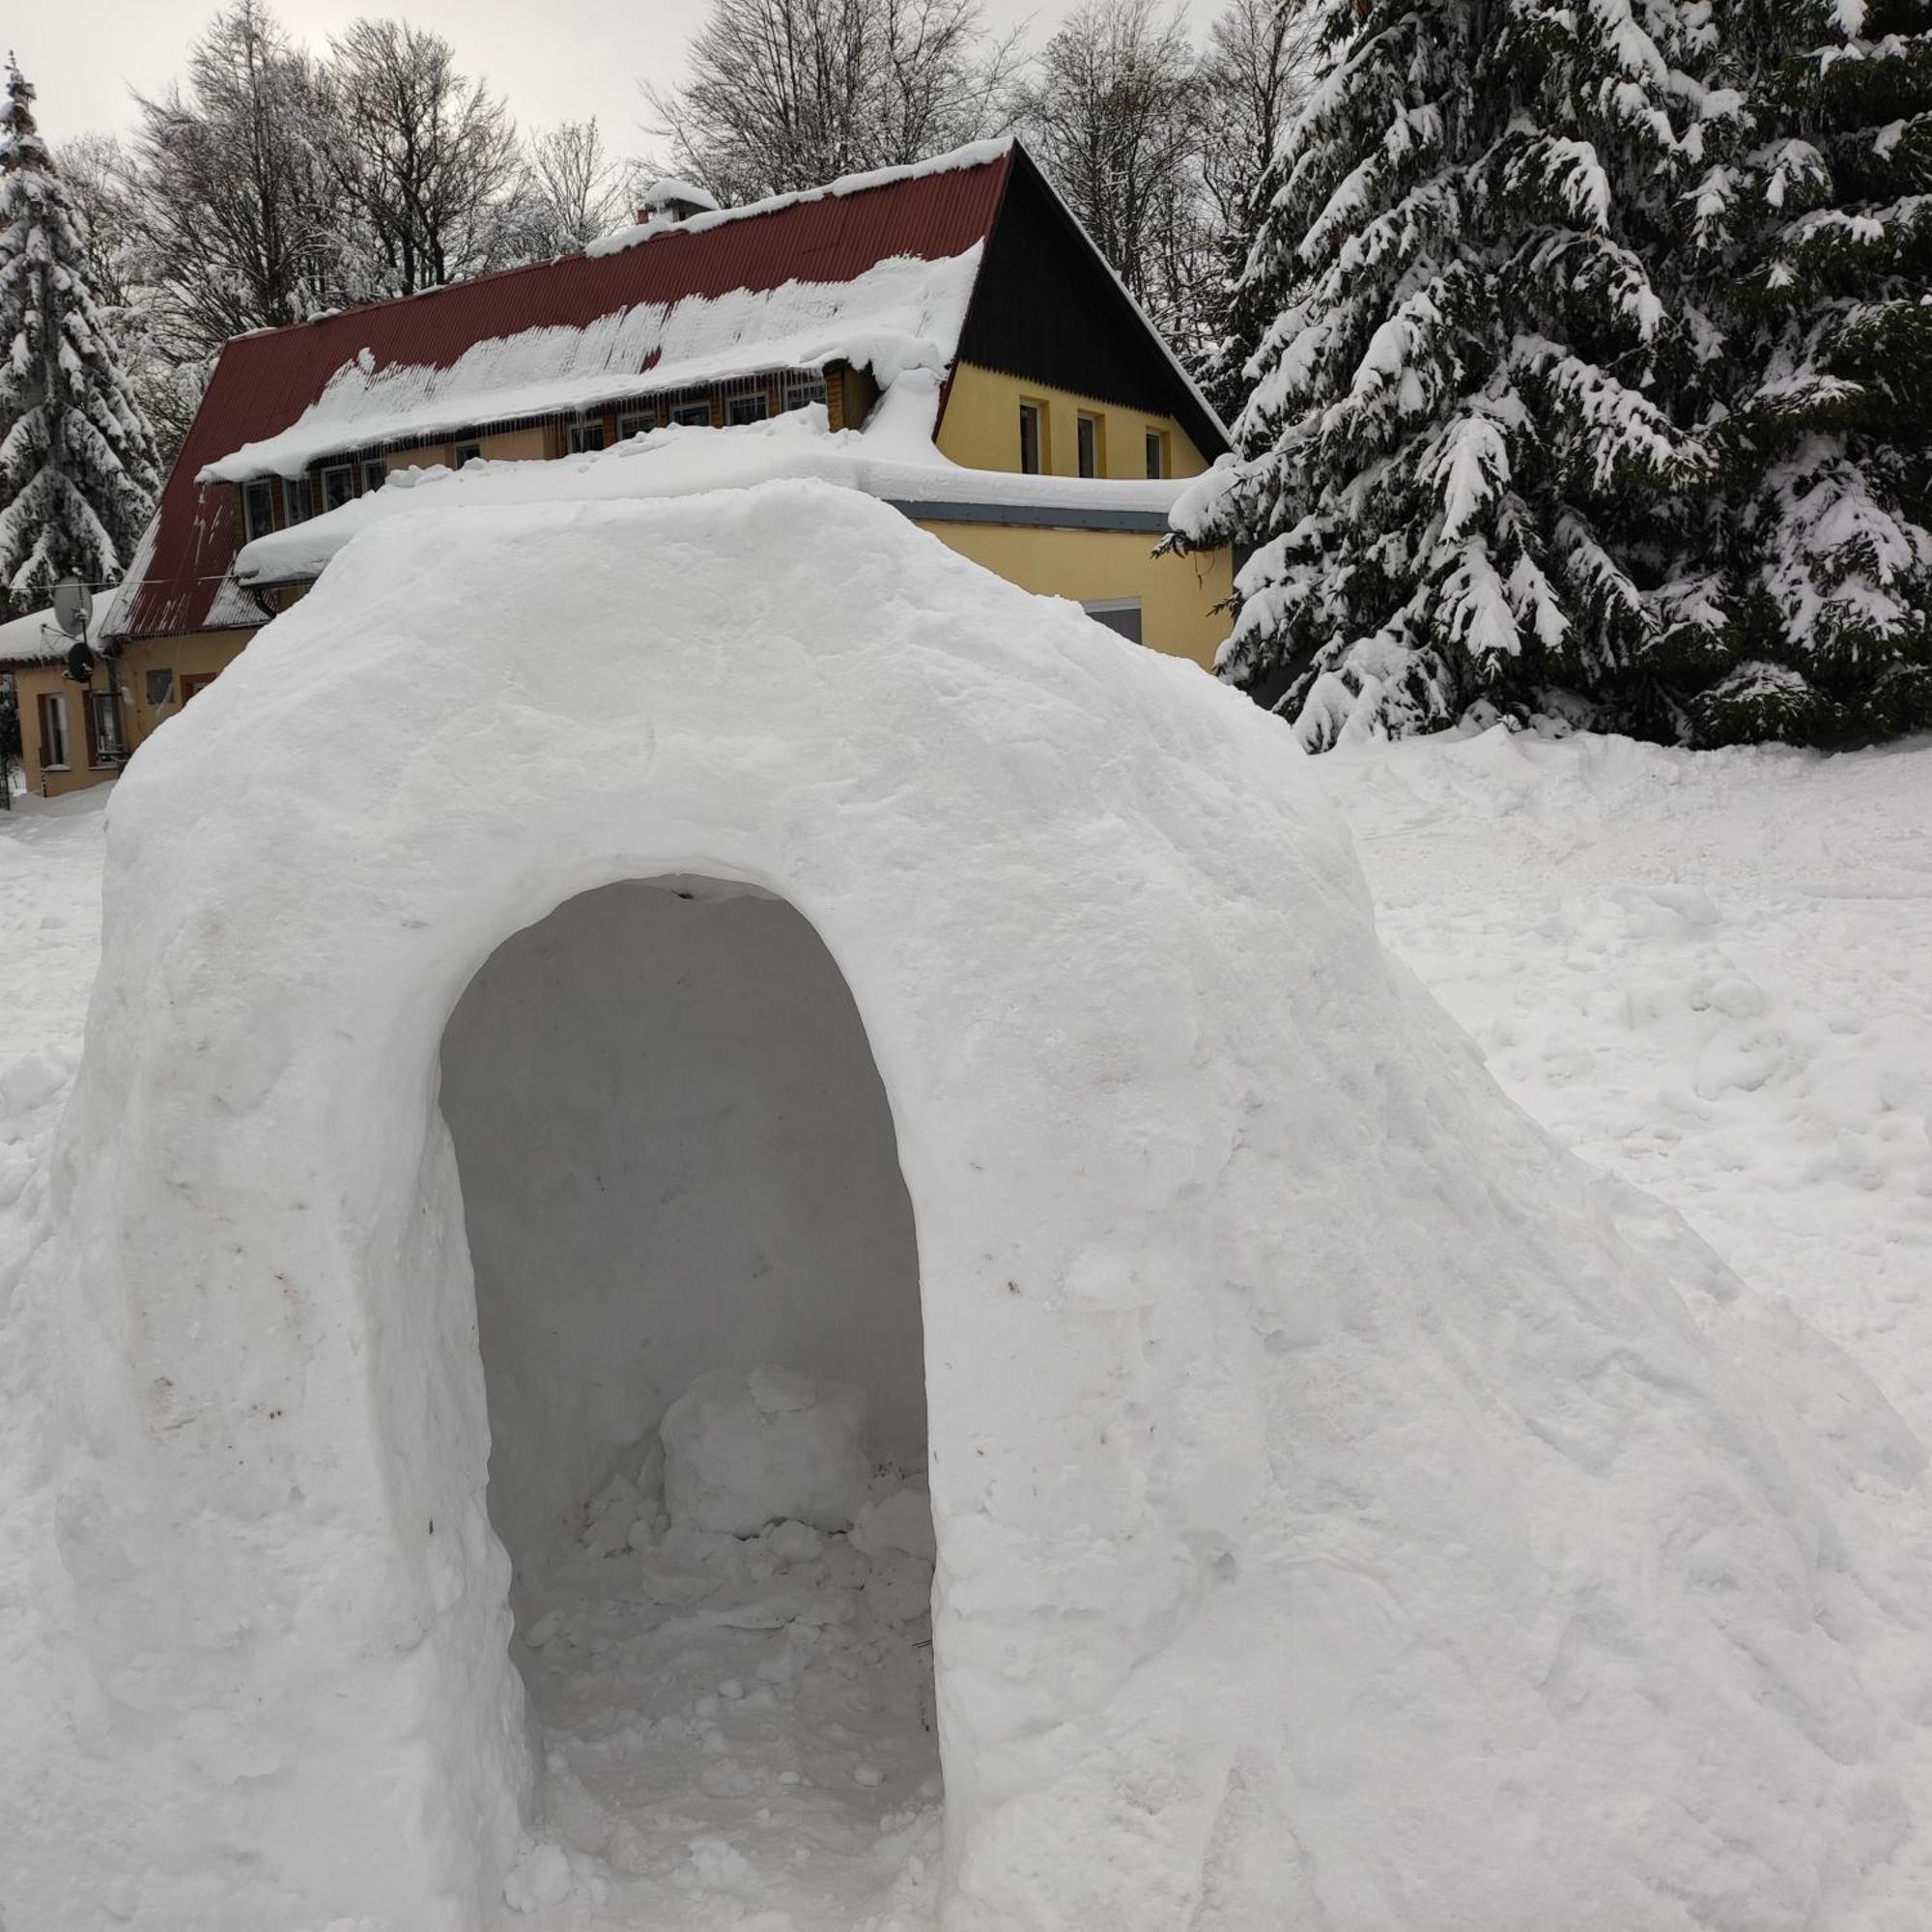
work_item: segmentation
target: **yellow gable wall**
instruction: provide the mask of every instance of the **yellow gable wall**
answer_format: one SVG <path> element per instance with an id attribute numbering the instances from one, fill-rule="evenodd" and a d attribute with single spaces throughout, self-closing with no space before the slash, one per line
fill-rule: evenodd
<path id="1" fill-rule="evenodd" d="M 1216 610 L 1231 595 L 1231 558 L 1227 548 L 1185 554 L 1153 554 L 1156 536 L 1148 533 L 930 522 L 922 525 L 952 549 L 1026 590 L 1084 602 L 1139 597 L 1142 607 L 1142 643 L 1210 668 L 1231 622 L 1225 610 Z"/>
<path id="2" fill-rule="evenodd" d="M 1077 395 L 960 362 L 955 366 L 936 444 L 943 455 L 965 467 L 1013 473 L 1020 470 L 1019 411 L 1022 401 L 1041 406 L 1046 429 L 1041 467 L 1047 473 L 1077 475 L 1077 418 L 1085 412 L 1101 420 L 1101 475 L 1114 479 L 1146 480 L 1146 435 L 1151 429 L 1163 435 L 1172 476 L 1200 474 L 1208 466 L 1205 457 L 1174 418 Z"/>

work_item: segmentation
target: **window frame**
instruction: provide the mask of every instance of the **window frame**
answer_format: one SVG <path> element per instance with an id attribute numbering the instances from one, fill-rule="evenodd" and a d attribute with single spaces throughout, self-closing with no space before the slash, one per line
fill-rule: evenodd
<path id="1" fill-rule="evenodd" d="M 1076 474 L 1084 479 L 1096 480 L 1105 475 L 1104 419 L 1095 412 L 1079 411 L 1076 416 Z"/>
<path id="2" fill-rule="evenodd" d="M 566 454 L 574 455 L 599 452 L 606 447 L 603 419 L 599 417 L 566 425 Z"/>
<path id="3" fill-rule="evenodd" d="M 327 514 L 353 501 L 355 494 L 353 466 L 345 463 L 328 466 L 323 469 L 320 475 L 322 514 Z M 340 497 L 331 501 L 332 487 L 339 481 Z"/>
<path id="4" fill-rule="evenodd" d="M 285 526 L 292 527 L 310 520 L 314 514 L 309 480 L 305 474 L 297 479 L 283 478 L 283 491 L 285 513 Z"/>
<path id="5" fill-rule="evenodd" d="M 56 691 L 39 693 L 41 733 L 40 738 L 41 768 L 43 772 L 67 772 L 71 770 L 71 748 L 66 714 L 66 693 Z M 59 743 L 60 756 L 50 758 L 49 753 L 56 737 Z"/>
<path id="6" fill-rule="evenodd" d="M 618 415 L 616 426 L 616 441 L 620 443 L 649 433 L 657 427 L 654 409 L 638 410 Z"/>
<path id="7" fill-rule="evenodd" d="M 365 495 L 381 490 L 386 482 L 387 467 L 385 459 L 381 456 L 363 458 L 360 464 L 361 493 Z"/>
<path id="8" fill-rule="evenodd" d="M 178 678 L 178 707 L 184 707 L 197 694 L 214 681 L 219 672 L 213 671 L 197 673 L 183 673 Z"/>
<path id="9" fill-rule="evenodd" d="M 86 694 L 90 766 L 95 769 L 113 769 L 123 762 L 126 753 L 121 738 L 117 690 L 111 684 L 105 691 L 89 685 Z"/>
<path id="10" fill-rule="evenodd" d="M 1022 399 L 1018 406 L 1019 464 L 1020 474 L 1046 474 L 1049 458 L 1046 434 L 1046 411 L 1041 403 Z M 1029 453 L 1029 428 L 1031 432 L 1032 449 Z"/>
<path id="11" fill-rule="evenodd" d="M 670 414 L 670 420 L 674 425 L 692 427 L 716 427 L 711 400 L 686 402 L 673 406 Z M 697 413 L 702 411 L 702 421 L 697 420 Z"/>
<path id="12" fill-rule="evenodd" d="M 482 459 L 481 438 L 470 438 L 452 441 L 452 470 L 459 470 L 469 463 Z"/>
<path id="13" fill-rule="evenodd" d="M 771 417 L 770 396 L 763 388 L 726 397 L 724 402 L 725 426 L 743 426 L 767 420 Z M 748 412 L 754 407 L 756 413 Z"/>
<path id="14" fill-rule="evenodd" d="M 264 476 L 242 484 L 242 513 L 244 543 L 254 541 L 257 537 L 270 533 L 275 528 L 273 481 Z M 254 512 L 257 506 L 262 513 L 259 523 Z"/>
<path id="15" fill-rule="evenodd" d="M 1146 433 L 1147 476 L 1149 480 L 1168 480 L 1171 469 L 1167 432 L 1151 428 Z"/>
<path id="16" fill-rule="evenodd" d="M 1138 596 L 1083 600 L 1081 608 L 1091 619 L 1101 624 L 1125 641 L 1145 647 L 1145 601 Z M 1133 618 L 1131 628 L 1107 620 L 1117 616 Z"/>
<path id="17" fill-rule="evenodd" d="M 782 386 L 781 395 L 782 405 L 781 413 L 817 404 L 829 407 L 829 391 L 825 377 L 821 374 L 814 377 L 804 377 L 786 380 Z"/>

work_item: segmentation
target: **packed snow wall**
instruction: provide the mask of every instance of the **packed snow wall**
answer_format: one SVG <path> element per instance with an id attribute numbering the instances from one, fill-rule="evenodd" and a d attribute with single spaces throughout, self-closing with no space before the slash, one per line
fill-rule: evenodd
<path id="1" fill-rule="evenodd" d="M 888 1099 L 917 1230 L 938 1567 L 932 1626 L 947 1841 L 936 1910 L 947 1932 L 1248 1932 L 1260 1925 L 1764 1927 L 1856 1922 L 1860 1888 L 1907 1830 L 1901 1754 L 1932 1699 L 1920 1446 L 1834 1351 L 1747 1293 L 1673 1216 L 1565 1157 L 1497 1092 L 1466 1039 L 1381 952 L 1350 843 L 1267 717 L 1208 679 L 986 577 L 878 504 L 811 485 L 694 498 L 429 515 L 369 533 L 132 762 L 111 806 L 104 954 L 29 1291 L 62 1305 L 50 1458 L 59 1509 L 0 1523 L 31 1617 L 7 1631 L 0 1670 L 68 1685 L 72 1724 L 10 1741 L 4 1905 L 12 1928 L 488 1927 L 539 1812 L 509 1637 L 508 1563 L 487 1519 L 488 1423 L 461 1188 L 438 1096 L 438 1046 L 465 987 L 503 941 L 593 888 L 689 873 L 758 886 L 796 906 L 848 982 Z"/>
<path id="2" fill-rule="evenodd" d="M 462 1175 L 492 1434 L 491 1518 L 519 1570 L 543 1557 L 619 1454 L 655 1429 L 666 1407 L 702 1374 L 772 1364 L 864 1388 L 872 1451 L 923 1468 L 925 1426 L 916 1241 L 886 1099 L 851 994 L 816 933 L 793 908 L 772 896 L 692 878 L 613 885 L 574 899 L 497 950 L 466 991 L 444 1034 L 440 1095 Z"/>

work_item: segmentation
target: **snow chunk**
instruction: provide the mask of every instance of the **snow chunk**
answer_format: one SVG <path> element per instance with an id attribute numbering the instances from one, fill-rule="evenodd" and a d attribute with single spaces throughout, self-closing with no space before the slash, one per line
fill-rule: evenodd
<path id="1" fill-rule="evenodd" d="M 740 1536 L 754 1536 L 769 1524 L 788 1519 L 825 1530 L 845 1530 L 864 1507 L 869 1467 L 861 1447 L 866 1397 L 855 1385 L 822 1382 L 766 1365 L 748 1375 L 722 1371 L 700 1378 L 667 1410 L 661 1428 L 665 1449 L 667 1508 L 674 1524 Z"/>

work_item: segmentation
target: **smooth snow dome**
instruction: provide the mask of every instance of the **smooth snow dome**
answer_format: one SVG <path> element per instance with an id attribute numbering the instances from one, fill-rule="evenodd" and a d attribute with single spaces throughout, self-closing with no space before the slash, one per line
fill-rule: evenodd
<path id="1" fill-rule="evenodd" d="M 74 1732 L 35 1732 L 45 1800 L 8 1850 L 8 1912 L 28 1927 L 371 1924 L 467 1932 L 573 1885 L 507 1654 L 509 1565 L 486 1519 L 489 1436 L 463 1195 L 438 1099 L 438 1047 L 465 987 L 505 941 L 594 889 L 685 875 L 745 883 L 793 907 L 845 980 L 883 1086 L 916 1233 L 937 1566 L 932 1627 L 946 1847 L 928 1916 L 947 1928 L 1776 1927 L 1855 1922 L 1861 1889 L 1905 1835 L 1901 1756 L 1928 1698 L 1919 1447 L 1855 1368 L 1788 1315 L 1756 1302 L 1669 1211 L 1565 1156 L 1496 1090 L 1465 1038 L 1378 945 L 1350 843 L 1271 719 L 1210 679 L 988 577 L 872 500 L 814 484 L 780 484 L 682 501 L 531 504 L 371 529 L 129 766 L 111 808 L 103 955 L 36 1277 L 62 1286 L 59 1559 L 41 1588 L 74 1688 Z"/>

